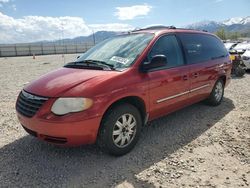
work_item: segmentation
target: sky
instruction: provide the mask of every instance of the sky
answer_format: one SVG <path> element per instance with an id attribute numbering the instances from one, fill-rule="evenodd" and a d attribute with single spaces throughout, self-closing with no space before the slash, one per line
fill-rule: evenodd
<path id="1" fill-rule="evenodd" d="M 73 38 L 79 36 L 86 36 L 94 32 L 102 30 L 123 31 L 153 25 L 173 25 L 178 27 L 182 27 L 189 24 L 205 20 L 220 21 L 235 17 L 243 17 L 250 16 L 250 0 L 156 0 L 152 1 L 142 0 L 35 0 L 0 0 L 0 43 L 32 42 L 42 40 L 56 40 L 62 38 Z"/>

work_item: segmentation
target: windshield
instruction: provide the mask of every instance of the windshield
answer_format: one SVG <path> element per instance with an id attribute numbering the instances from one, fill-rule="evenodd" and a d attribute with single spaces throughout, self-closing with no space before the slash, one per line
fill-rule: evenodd
<path id="1" fill-rule="evenodd" d="M 106 40 L 100 43 L 94 47 L 89 50 L 78 58 L 76 62 L 82 62 L 87 60 L 91 60 L 95 61 L 104 62 L 109 65 L 110 65 L 115 69 L 123 69 L 128 67 L 132 65 L 132 64 L 136 59 L 138 55 L 140 55 L 145 48 L 152 39 L 154 34 L 150 34 L 146 33 L 144 34 L 129 34 L 117 36 Z"/>

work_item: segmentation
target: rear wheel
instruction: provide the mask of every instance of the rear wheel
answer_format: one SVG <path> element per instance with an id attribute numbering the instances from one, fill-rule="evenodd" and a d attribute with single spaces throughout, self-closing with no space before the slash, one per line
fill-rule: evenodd
<path id="1" fill-rule="evenodd" d="M 117 156 L 126 154 L 135 146 L 139 138 L 141 130 L 142 124 L 142 119 L 140 114 L 137 108 L 130 104 L 121 104 L 110 109 L 106 114 L 102 122 L 98 137 L 98 141 L 97 142 L 100 147 L 104 151 Z"/>
<path id="2" fill-rule="evenodd" d="M 245 72 L 246 72 L 245 67 L 245 65 L 243 61 L 239 60 L 233 62 L 232 73 L 233 74 L 237 77 L 240 77 L 244 76 Z"/>
<path id="3" fill-rule="evenodd" d="M 224 94 L 224 81 L 221 79 L 219 79 L 215 84 L 213 89 L 208 99 L 207 100 L 207 104 L 212 105 L 210 106 L 215 106 L 219 105 L 222 101 Z"/>
<path id="4" fill-rule="evenodd" d="M 245 73 L 246 72 L 244 68 L 240 67 L 237 67 L 235 70 L 235 76 L 239 77 L 243 77 Z"/>

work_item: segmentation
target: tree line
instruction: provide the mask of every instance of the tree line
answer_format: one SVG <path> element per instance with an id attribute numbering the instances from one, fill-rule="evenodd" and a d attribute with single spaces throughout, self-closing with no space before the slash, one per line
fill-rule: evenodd
<path id="1" fill-rule="evenodd" d="M 215 32 L 216 35 L 223 40 L 229 40 L 227 39 L 233 40 L 237 40 L 241 38 L 248 37 L 250 36 L 250 33 L 248 32 L 244 33 L 236 32 L 231 32 L 227 31 L 223 28 L 221 28 Z"/>

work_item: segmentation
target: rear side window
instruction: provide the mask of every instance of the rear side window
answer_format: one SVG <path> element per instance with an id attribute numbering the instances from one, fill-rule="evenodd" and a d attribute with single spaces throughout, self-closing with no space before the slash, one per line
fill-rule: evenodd
<path id="1" fill-rule="evenodd" d="M 202 62 L 227 56 L 228 53 L 225 47 L 221 41 L 217 38 L 211 35 L 201 34 L 180 34 L 177 36 L 179 36 L 182 42 L 184 48 L 188 63 L 189 64 L 199 63 Z"/>
<path id="2" fill-rule="evenodd" d="M 173 35 L 165 35 L 167 36 L 163 36 L 156 41 L 158 42 L 156 42 L 148 55 L 148 59 L 150 62 L 152 58 L 156 55 L 165 55 L 167 59 L 167 63 L 166 68 L 176 67 L 184 64 L 182 52 L 177 40 L 175 36 Z"/>

